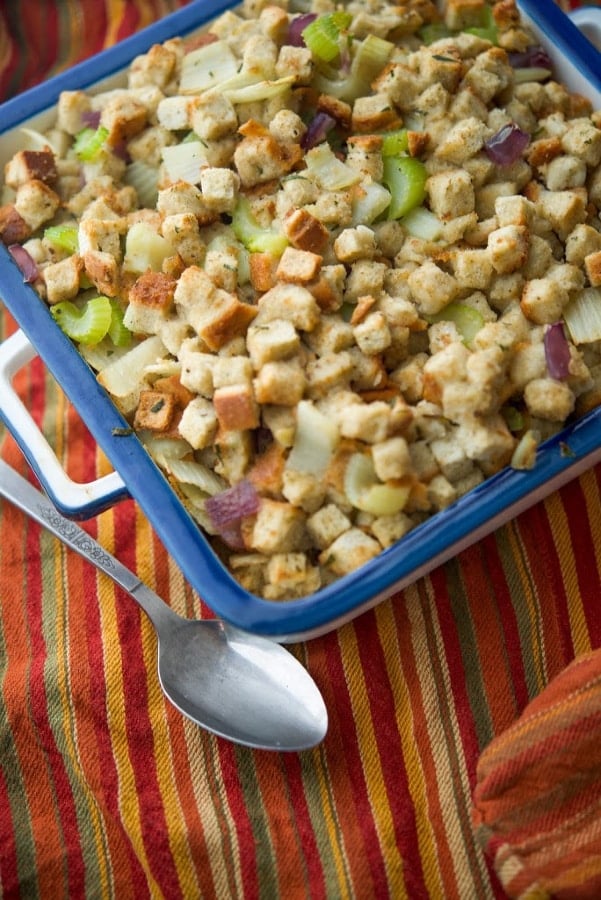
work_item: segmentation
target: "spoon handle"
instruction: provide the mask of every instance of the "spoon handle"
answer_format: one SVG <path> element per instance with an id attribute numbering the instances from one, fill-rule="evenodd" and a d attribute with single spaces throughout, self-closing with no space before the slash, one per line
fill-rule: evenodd
<path id="1" fill-rule="evenodd" d="M 61 515 L 47 498 L 9 465 L 0 458 L 0 494 L 52 533 L 60 540 L 107 575 L 135 599 L 155 624 L 162 617 L 175 615 L 159 597 L 153 592 L 132 572 L 108 552 L 79 526 Z"/>

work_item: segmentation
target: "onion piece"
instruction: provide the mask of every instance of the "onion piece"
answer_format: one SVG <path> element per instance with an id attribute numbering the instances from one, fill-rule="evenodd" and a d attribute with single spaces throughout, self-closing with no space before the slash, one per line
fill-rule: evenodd
<path id="1" fill-rule="evenodd" d="M 328 133 L 336 124 L 336 120 L 326 112 L 321 111 L 317 113 L 309 124 L 307 130 L 301 139 L 300 144 L 303 150 L 307 150 L 323 142 L 326 138 Z"/>
<path id="2" fill-rule="evenodd" d="M 81 115 L 82 126 L 94 129 L 95 130 L 99 127 L 101 118 L 101 110 L 86 110 Z"/>
<path id="3" fill-rule="evenodd" d="M 573 299 L 564 310 L 563 316 L 571 338 L 574 344 L 586 344 L 601 340 L 601 288 L 589 287 L 579 291 Z"/>
<path id="4" fill-rule="evenodd" d="M 244 479 L 233 486 L 213 496 L 207 498 L 205 502 L 205 510 L 208 514 L 214 526 L 221 531 L 231 532 L 232 523 L 239 522 L 242 518 L 253 515 L 258 511 L 260 504 L 260 497 L 250 481 Z"/>
<path id="5" fill-rule="evenodd" d="M 293 18 L 290 22 L 285 43 L 292 46 L 299 47 L 305 47 L 306 45 L 301 32 L 312 22 L 317 18 L 317 13 L 304 13 Z"/>
<path id="6" fill-rule="evenodd" d="M 510 65 L 515 69 L 528 68 L 542 68 L 552 70 L 552 62 L 550 57 L 546 50 L 540 45 L 532 45 L 524 51 L 516 51 L 508 53 L 508 60 Z"/>
<path id="7" fill-rule="evenodd" d="M 331 462 L 335 450 L 340 440 L 339 427 L 330 419 L 317 409 L 311 401 L 303 400 L 297 404 L 296 428 L 294 443 L 286 462 L 286 470 L 311 473 L 320 478 L 326 471 Z"/>
<path id="8" fill-rule="evenodd" d="M 8 250 L 23 275 L 23 279 L 25 283 L 32 283 L 38 278 L 39 274 L 36 262 L 25 248 L 18 244 L 13 244 L 8 246 Z"/>
<path id="9" fill-rule="evenodd" d="M 545 331 L 543 340 L 547 367 L 549 374 L 553 379 L 560 380 L 565 380 L 569 375 L 569 365 L 571 357 L 569 345 L 564 330 L 563 322 L 556 322 L 548 327 Z"/>
<path id="10" fill-rule="evenodd" d="M 511 165 L 519 159 L 529 142 L 530 136 L 519 128 L 517 124 L 512 122 L 505 125 L 484 143 L 484 150 L 493 163 L 499 166 Z"/>

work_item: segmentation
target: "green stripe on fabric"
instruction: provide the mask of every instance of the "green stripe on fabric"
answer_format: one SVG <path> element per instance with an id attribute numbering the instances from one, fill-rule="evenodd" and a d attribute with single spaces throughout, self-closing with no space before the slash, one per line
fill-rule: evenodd
<path id="1" fill-rule="evenodd" d="M 247 749 L 236 746 L 235 751 L 240 785 L 248 812 L 254 840 L 256 867 L 258 873 L 259 891 L 259 898 L 270 900 L 279 896 L 279 882 L 277 876 L 277 870 L 274 864 L 275 856 L 266 808 L 260 793 L 253 753 Z"/>
<path id="2" fill-rule="evenodd" d="M 315 841 L 317 845 L 325 884 L 326 896 L 350 897 L 352 893 L 352 884 L 341 826 L 332 789 L 334 779 L 328 770 L 326 753 L 322 746 L 318 746 L 312 753 L 302 753 L 300 758 L 303 784 Z"/>
<path id="3" fill-rule="evenodd" d="M 483 747 L 489 740 L 493 733 L 493 724 L 486 696 L 486 689 L 482 671 L 482 663 L 477 654 L 478 643 L 473 621 L 470 614 L 469 599 L 464 586 L 459 560 L 455 558 L 445 565 L 445 573 L 451 610 L 459 642 L 465 683 L 479 747 Z"/>
<path id="4" fill-rule="evenodd" d="M 436 694 L 442 734 L 446 751 L 447 775 L 450 775 L 450 785 L 455 811 L 455 831 L 458 828 L 461 839 L 462 853 L 456 853 L 454 861 L 458 887 L 461 885 L 461 872 L 470 875 L 474 897 L 486 897 L 488 886 L 488 876 L 482 855 L 477 850 L 472 829 L 470 816 L 471 798 L 465 761 L 460 755 L 462 748 L 456 738 L 453 722 L 457 723 L 452 693 L 444 669 L 444 652 L 439 640 L 440 628 L 437 619 L 435 598 L 430 579 L 425 578 L 425 589 L 422 594 L 422 614 L 427 645 L 429 649 L 430 669 Z"/>
<path id="5" fill-rule="evenodd" d="M 536 586 L 530 570 L 530 563 L 520 533 L 519 522 L 513 521 L 499 531 L 497 538 L 502 558 L 504 571 L 508 580 L 520 641 L 520 646 L 524 667 L 524 673 L 529 696 L 534 697 L 548 682 L 544 649 L 544 640 L 540 625 L 540 606 Z"/>

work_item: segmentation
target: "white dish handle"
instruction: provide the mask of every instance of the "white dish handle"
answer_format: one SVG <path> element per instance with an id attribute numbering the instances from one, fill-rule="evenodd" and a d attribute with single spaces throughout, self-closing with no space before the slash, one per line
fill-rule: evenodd
<path id="1" fill-rule="evenodd" d="M 594 46 L 601 50 L 601 7 L 594 7 L 590 6 L 576 9 L 568 13 L 569 17 L 574 23 Z"/>
<path id="2" fill-rule="evenodd" d="M 67 475 L 55 453 L 14 389 L 13 380 L 17 372 L 31 361 L 37 354 L 23 331 L 19 330 L 0 344 L 0 415 L 22 450 L 46 492 L 54 504 L 63 514 L 73 518 L 89 518 L 129 495 L 119 474 L 114 472 L 88 483 L 77 483 Z"/>

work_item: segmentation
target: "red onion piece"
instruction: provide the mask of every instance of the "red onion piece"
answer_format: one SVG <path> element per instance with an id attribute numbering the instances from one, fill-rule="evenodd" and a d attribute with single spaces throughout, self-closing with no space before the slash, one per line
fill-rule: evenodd
<path id="1" fill-rule="evenodd" d="M 529 142 L 530 136 L 520 129 L 518 125 L 512 122 L 505 125 L 495 134 L 485 142 L 484 147 L 486 153 L 493 163 L 500 166 L 505 166 L 513 164 L 519 159 Z"/>
<path id="2" fill-rule="evenodd" d="M 286 42 L 289 46 L 304 47 L 305 43 L 301 32 L 313 21 L 317 18 L 317 14 L 313 13 L 305 13 L 297 16 L 290 21 Z"/>
<path id="3" fill-rule="evenodd" d="M 37 266 L 34 260 L 25 248 L 18 244 L 13 244 L 8 246 L 8 250 L 17 265 L 23 274 L 24 283 L 32 283 L 37 279 L 39 274 Z"/>
<path id="4" fill-rule="evenodd" d="M 101 116 L 101 111 L 87 110 L 82 113 L 81 118 L 84 126 L 95 129 L 99 127 Z"/>
<path id="5" fill-rule="evenodd" d="M 556 322 L 547 328 L 543 338 L 547 368 L 550 376 L 555 379 L 560 380 L 565 380 L 569 375 L 569 365 L 571 357 L 569 345 L 565 335 L 563 324 L 562 322 Z"/>
<path id="6" fill-rule="evenodd" d="M 539 68 L 552 69 L 552 62 L 550 57 L 546 50 L 540 45 L 535 45 L 522 52 L 508 52 L 508 58 L 510 65 L 514 68 Z"/>
<path id="7" fill-rule="evenodd" d="M 245 479 L 235 485 L 205 500 L 205 509 L 209 516 L 214 527 L 220 531 L 230 532 L 232 524 L 247 516 L 255 514 L 258 510 L 260 502 L 260 498 L 252 484 Z"/>
<path id="8" fill-rule="evenodd" d="M 336 123 L 335 119 L 327 113 L 323 112 L 318 112 L 309 124 L 307 130 L 301 139 L 300 144 L 303 150 L 308 150 L 322 142 L 326 139 L 327 134 Z"/>

